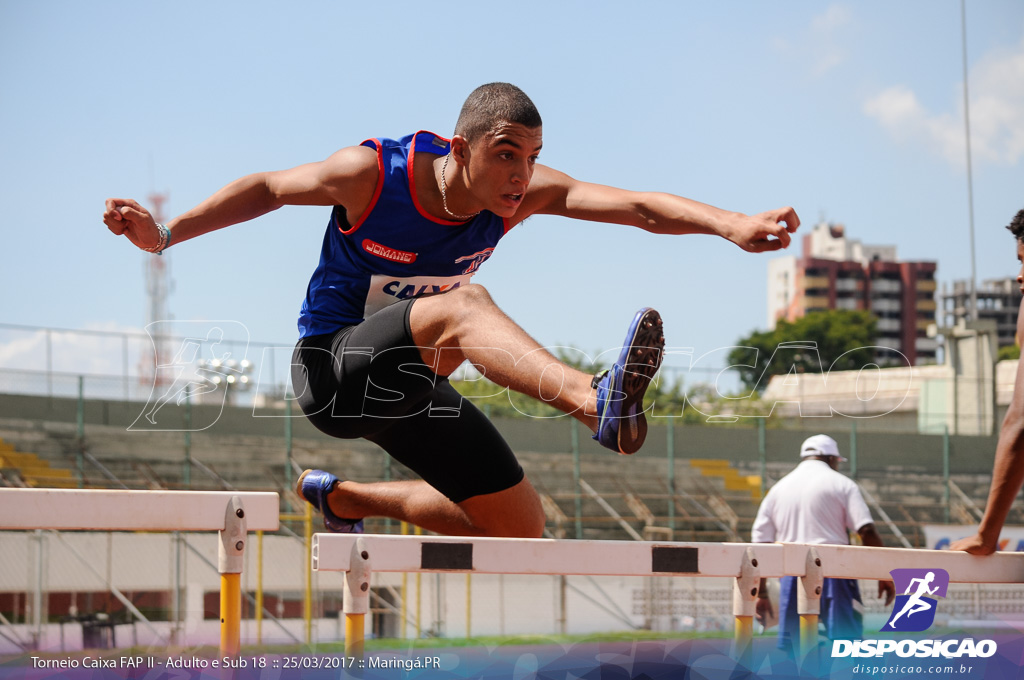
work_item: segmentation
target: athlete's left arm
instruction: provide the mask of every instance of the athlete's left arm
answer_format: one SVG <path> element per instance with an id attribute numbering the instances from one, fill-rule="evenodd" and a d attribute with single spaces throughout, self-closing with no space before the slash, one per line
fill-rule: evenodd
<path id="1" fill-rule="evenodd" d="M 977 555 L 989 555 L 997 551 L 1001 531 L 1012 506 L 1024 482 L 1024 359 L 1018 363 L 1013 395 L 1001 426 L 997 443 L 989 495 L 984 514 L 976 535 L 956 541 L 950 546 L 950 550 L 962 550 Z M 1017 336 L 1024 337 L 1024 300 L 1022 300 L 1018 313 Z"/>
<path id="2" fill-rule="evenodd" d="M 672 194 L 657 192 L 638 192 L 578 181 L 563 173 L 537 163 L 523 206 L 517 214 L 517 222 L 533 214 L 554 214 L 583 220 L 630 225 L 658 234 L 708 234 L 721 236 L 749 252 L 766 252 L 787 248 L 800 222 L 795 210 L 788 207 L 751 215 L 728 211 Z"/>

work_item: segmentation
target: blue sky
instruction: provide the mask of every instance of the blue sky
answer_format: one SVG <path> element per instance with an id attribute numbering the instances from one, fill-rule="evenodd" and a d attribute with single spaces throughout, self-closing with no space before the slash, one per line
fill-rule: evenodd
<path id="1" fill-rule="evenodd" d="M 937 260 L 940 282 L 970 275 L 963 127 L 960 3 L 956 0 L 727 2 L 522 2 L 516 3 L 414 2 L 93 2 L 0 0 L 0 229 L 5 257 L 0 272 L 0 322 L 72 328 L 140 329 L 146 324 L 145 255 L 107 231 L 100 218 L 105 197 L 145 198 L 153 189 L 170 193 L 167 213 L 177 215 L 238 176 L 315 161 L 370 136 L 396 137 L 421 128 L 449 135 L 465 94 L 484 81 L 511 80 L 531 95 L 545 119 L 542 162 L 582 179 L 635 189 L 668 191 L 743 213 L 793 205 L 807 229 L 821 218 L 845 224 L 851 238 L 897 246 L 903 259 Z M 635 308 L 653 305 L 664 314 L 668 344 L 709 353 L 764 325 L 767 255 L 752 255 L 712 236 L 656 237 L 631 228 L 538 217 L 514 229 L 474 280 L 487 286 L 499 305 L 542 343 L 599 351 L 617 346 Z M 253 340 L 292 344 L 297 314 L 330 212 L 322 208 L 286 208 L 263 218 L 191 241 L 169 251 L 174 283 L 169 309 L 178 320 L 231 319 L 245 326 Z M 978 278 L 1016 274 L 1014 245 L 1003 227 L 1024 204 L 1024 4 L 1017 0 L 968 0 L 967 14 Z M 20 350 L 0 348 L 6 366 L 25 363 Z"/>

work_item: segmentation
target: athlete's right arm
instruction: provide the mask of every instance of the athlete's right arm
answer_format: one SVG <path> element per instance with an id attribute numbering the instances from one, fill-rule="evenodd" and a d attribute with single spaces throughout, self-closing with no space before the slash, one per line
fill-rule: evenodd
<path id="1" fill-rule="evenodd" d="M 360 215 L 372 200 L 379 174 L 375 150 L 367 147 L 348 147 L 337 152 L 324 161 L 302 165 L 288 170 L 257 173 L 243 177 L 227 185 L 195 207 L 165 224 L 171 230 L 171 243 L 175 244 L 212 231 L 253 219 L 286 205 L 343 205 L 351 214 Z M 113 234 L 124 235 L 139 248 L 155 247 L 159 241 L 159 233 L 152 215 L 134 200 L 111 198 L 106 201 L 103 220 Z"/>

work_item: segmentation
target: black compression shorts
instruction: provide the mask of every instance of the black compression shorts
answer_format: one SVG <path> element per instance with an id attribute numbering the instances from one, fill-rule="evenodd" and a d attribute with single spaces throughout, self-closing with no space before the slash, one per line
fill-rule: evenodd
<path id="1" fill-rule="evenodd" d="M 490 421 L 476 407 L 422 361 L 408 324 L 413 298 L 386 307 L 358 325 L 345 327 L 335 332 L 300 339 L 293 354 L 291 370 L 293 386 L 300 407 L 315 427 L 327 434 L 341 438 L 365 438 L 377 444 L 456 504 L 471 497 L 505 490 L 519 483 L 525 475 L 514 454 Z"/>

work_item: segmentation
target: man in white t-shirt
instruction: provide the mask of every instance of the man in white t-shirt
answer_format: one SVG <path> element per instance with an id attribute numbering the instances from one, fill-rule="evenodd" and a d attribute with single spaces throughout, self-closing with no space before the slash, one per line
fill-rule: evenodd
<path id="1" fill-rule="evenodd" d="M 837 471 L 838 464 L 847 460 L 840 455 L 837 443 L 831 437 L 821 434 L 806 439 L 801 447 L 801 463 L 769 490 L 758 511 L 752 530 L 752 541 L 849 545 L 849 531 L 859 533 L 863 545 L 883 547 L 883 543 L 874 526 L 871 514 L 856 483 Z M 856 580 L 826 578 L 821 595 L 821 620 L 830 639 L 856 639 L 863 635 L 861 596 Z M 794 652 L 794 641 L 799 639 L 799 616 L 797 610 L 797 577 L 789 576 L 781 578 L 778 645 L 780 649 Z M 764 578 L 758 591 L 757 616 L 762 622 L 773 613 Z M 887 605 L 892 602 L 895 594 L 892 581 L 879 581 L 879 597 L 885 596 Z"/>

